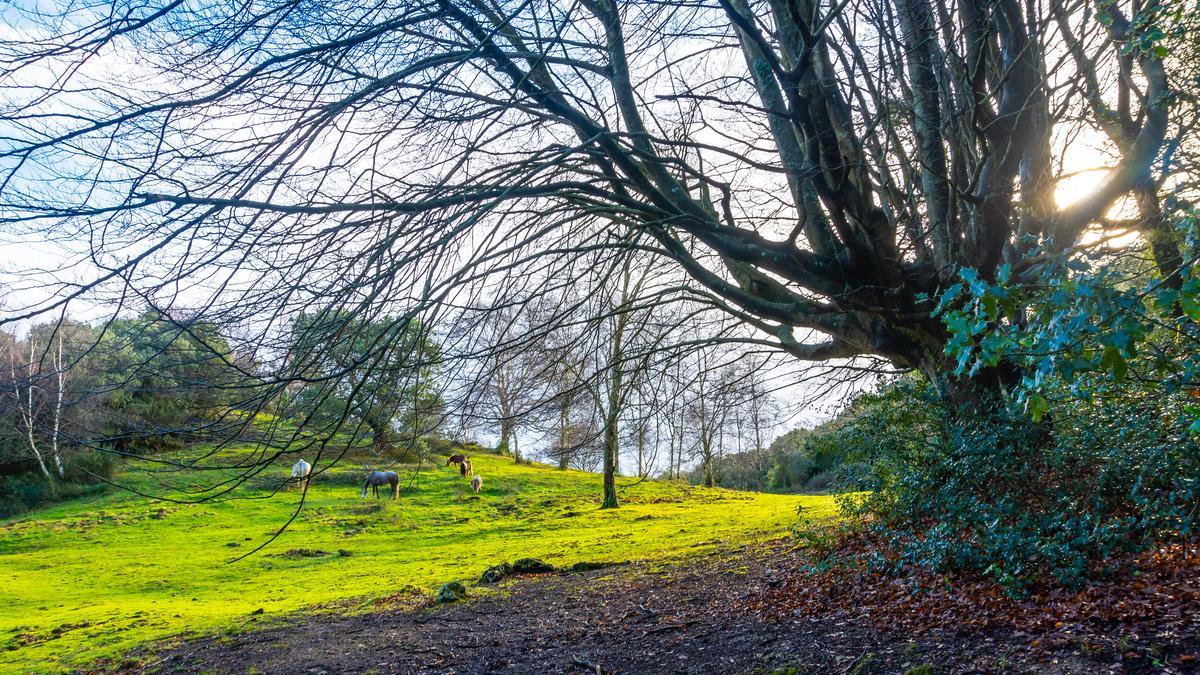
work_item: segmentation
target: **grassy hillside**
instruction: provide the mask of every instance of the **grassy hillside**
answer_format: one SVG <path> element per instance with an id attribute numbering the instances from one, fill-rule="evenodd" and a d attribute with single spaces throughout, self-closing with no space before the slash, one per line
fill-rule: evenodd
<path id="1" fill-rule="evenodd" d="M 825 517 L 835 512 L 831 498 L 754 494 L 624 479 L 621 510 L 599 511 L 600 480 L 596 475 L 537 466 L 517 466 L 502 457 L 476 455 L 475 468 L 485 481 L 483 493 L 473 496 L 466 481 L 447 468 L 426 469 L 417 485 L 393 502 L 362 502 L 358 496 L 361 467 L 348 465 L 314 479 L 306 507 L 289 529 L 267 549 L 235 564 L 228 561 L 262 542 L 285 523 L 300 498 L 296 493 L 191 505 L 163 504 L 121 491 L 57 506 L 0 524 L 0 671 L 52 671 L 101 659 L 120 659 L 132 646 L 192 631 L 232 630 L 285 612 L 377 607 L 394 597 L 416 600 L 450 580 L 474 581 L 491 564 L 533 555 L 553 563 L 678 557 L 731 542 L 777 535 L 795 522 L 799 504 L 807 518 Z M 145 475 L 130 473 L 125 478 L 152 487 Z M 245 497 L 269 496 L 265 485 Z"/>

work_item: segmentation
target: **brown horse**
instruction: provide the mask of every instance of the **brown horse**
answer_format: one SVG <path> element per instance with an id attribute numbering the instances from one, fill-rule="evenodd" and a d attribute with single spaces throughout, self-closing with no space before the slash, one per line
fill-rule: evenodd
<path id="1" fill-rule="evenodd" d="M 473 467 L 471 461 L 468 459 L 464 459 L 460 464 L 460 472 L 461 476 L 465 477 L 469 475 L 473 475 Z"/>
<path id="2" fill-rule="evenodd" d="M 447 466 L 454 465 L 461 465 L 462 462 L 467 461 L 468 457 L 464 454 L 452 454 L 448 459 L 446 464 Z"/>

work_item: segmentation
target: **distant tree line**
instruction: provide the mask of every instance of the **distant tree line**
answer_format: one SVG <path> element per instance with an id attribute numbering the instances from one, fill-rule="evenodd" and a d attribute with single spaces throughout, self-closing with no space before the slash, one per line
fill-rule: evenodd
<path id="1" fill-rule="evenodd" d="M 109 481 L 117 460 L 129 457 L 155 458 L 167 468 L 187 468 L 190 460 L 170 454 L 197 445 L 247 441 L 281 453 L 303 436 L 308 448 L 337 439 L 340 451 L 356 443 L 374 449 L 378 457 L 396 460 L 427 455 L 430 438 L 439 430 L 444 412 L 435 375 L 437 348 L 420 323 L 385 319 L 367 323 L 340 313 L 297 316 L 283 340 L 292 367 L 299 363 L 306 380 L 272 388 L 271 365 L 234 349 L 220 326 L 207 318 L 170 316 L 155 310 L 138 315 L 94 324 L 71 320 L 35 324 L 19 336 L 0 330 L 0 513 L 11 513 Z M 382 359 L 371 340 L 386 341 L 392 346 Z"/>
<path id="2" fill-rule="evenodd" d="M 96 326 L 69 320 L 34 325 L 19 337 L 0 331 L 0 476 L 4 481 L 2 509 L 10 512 L 75 486 L 108 480 L 115 458 L 169 450 L 207 433 L 214 435 L 231 430 L 237 422 L 231 413 L 252 366 L 234 353 L 215 325 L 203 320 L 168 320 L 157 312 L 146 312 L 136 317 L 115 319 Z"/>
<path id="3" fill-rule="evenodd" d="M 881 411 L 898 405 L 898 382 L 893 381 L 878 388 L 853 395 L 833 418 L 811 427 L 797 427 L 780 435 L 765 446 L 756 446 L 721 457 L 714 466 L 715 485 L 733 489 L 778 492 L 822 492 L 853 487 L 859 476 L 870 469 L 871 453 L 864 443 L 865 437 L 874 438 L 880 431 L 864 435 L 863 429 L 875 424 Z M 687 474 L 690 482 L 699 483 L 704 481 L 702 470 L 697 468 Z"/>

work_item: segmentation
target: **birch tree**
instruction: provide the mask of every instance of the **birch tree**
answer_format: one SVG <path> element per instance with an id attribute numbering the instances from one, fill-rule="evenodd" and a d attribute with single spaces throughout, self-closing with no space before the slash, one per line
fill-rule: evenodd
<path id="1" fill-rule="evenodd" d="M 13 407 L 18 416 L 27 449 L 35 461 L 40 472 L 53 484 L 53 479 L 37 440 L 37 428 L 40 415 L 39 397 L 35 395 L 40 374 L 36 342 L 32 337 L 26 341 L 27 355 L 18 367 L 18 357 L 19 345 L 14 341 L 8 348 Z"/>

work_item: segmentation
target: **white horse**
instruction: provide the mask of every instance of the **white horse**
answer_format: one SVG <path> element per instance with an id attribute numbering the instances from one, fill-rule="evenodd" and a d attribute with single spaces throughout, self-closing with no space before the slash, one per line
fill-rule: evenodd
<path id="1" fill-rule="evenodd" d="M 483 481 L 481 475 L 475 475 L 471 482 L 471 487 L 474 493 L 479 493 L 482 487 Z"/>
<path id="2" fill-rule="evenodd" d="M 302 485 L 306 487 L 311 474 L 312 469 L 311 465 L 301 458 L 292 468 L 291 475 L 292 483 L 296 485 Z"/>
<path id="3" fill-rule="evenodd" d="M 399 478 L 397 472 L 387 471 L 372 471 L 367 477 L 361 492 L 361 498 L 366 498 L 369 488 L 373 489 L 375 499 L 379 499 L 379 488 L 387 483 L 389 487 L 392 495 L 392 499 L 396 499 L 398 495 L 398 484 Z"/>

